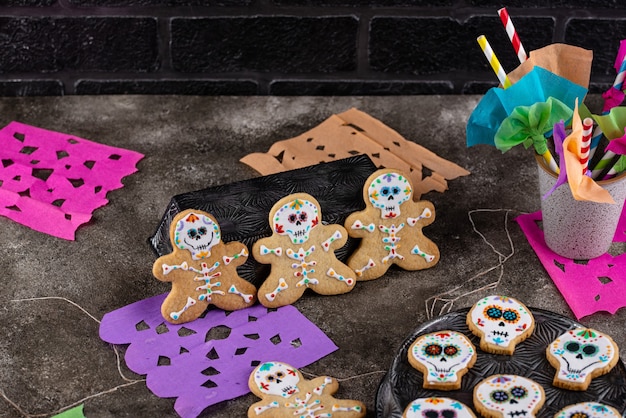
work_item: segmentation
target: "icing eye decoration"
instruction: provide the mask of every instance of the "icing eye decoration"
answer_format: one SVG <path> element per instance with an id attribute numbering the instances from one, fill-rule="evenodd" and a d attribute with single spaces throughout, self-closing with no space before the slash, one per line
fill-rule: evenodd
<path id="1" fill-rule="evenodd" d="M 435 357 L 441 355 L 443 348 L 441 345 L 437 344 L 431 344 L 424 347 L 424 353 L 426 356 Z"/>
<path id="2" fill-rule="evenodd" d="M 508 323 L 513 324 L 519 321 L 520 317 L 519 313 L 514 309 L 504 309 L 501 307 L 496 305 L 492 305 L 485 308 L 484 315 L 487 319 L 497 321 L 502 320 Z"/>
<path id="3" fill-rule="evenodd" d="M 510 392 L 513 398 L 517 400 L 519 400 L 525 398 L 528 394 L 527 389 L 521 386 L 517 386 L 512 388 Z"/>
<path id="4" fill-rule="evenodd" d="M 298 213 L 293 213 L 289 214 L 287 218 L 288 222 L 293 224 L 296 223 L 302 223 L 307 221 L 308 217 L 307 213 L 305 212 L 302 212 Z"/>
<path id="5" fill-rule="evenodd" d="M 453 357 L 459 354 L 459 348 L 453 345 L 449 345 L 445 347 L 444 348 L 444 354 L 449 357 Z"/>
<path id="6" fill-rule="evenodd" d="M 598 347 L 592 344 L 584 344 L 582 345 L 577 342 L 574 341 L 566 343 L 564 347 L 567 351 L 571 353 L 576 354 L 581 357 L 591 357 L 598 353 L 599 351 Z"/>
<path id="7" fill-rule="evenodd" d="M 190 228 L 187 232 L 188 237 L 195 240 L 199 240 L 208 233 L 206 227 L 200 227 L 198 228 Z"/>
<path id="8" fill-rule="evenodd" d="M 457 417 L 457 415 L 456 411 L 449 409 L 446 409 L 442 410 L 424 410 L 421 415 L 425 418 L 453 418 Z"/>
<path id="9" fill-rule="evenodd" d="M 502 390 L 498 390 L 491 392 L 490 399 L 496 403 L 504 403 L 508 401 L 509 399 L 509 395 L 507 391 Z"/>

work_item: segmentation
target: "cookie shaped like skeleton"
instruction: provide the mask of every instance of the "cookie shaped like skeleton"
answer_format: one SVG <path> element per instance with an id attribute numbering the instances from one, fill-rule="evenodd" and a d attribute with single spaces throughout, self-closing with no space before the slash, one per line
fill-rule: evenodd
<path id="1" fill-rule="evenodd" d="M 372 174 L 366 181 L 363 191 L 363 196 L 366 206 L 364 210 L 349 215 L 344 224 L 350 236 L 361 239 L 360 245 L 349 258 L 347 264 L 357 273 L 357 280 L 365 281 L 381 277 L 393 263 L 406 270 L 414 271 L 433 267 L 439 260 L 440 254 L 436 244 L 424 236 L 422 228 L 432 223 L 435 218 L 435 211 L 432 203 L 424 200 L 413 202 L 413 188 L 408 178 L 401 172 L 391 169 L 381 169 Z"/>
<path id="2" fill-rule="evenodd" d="M 617 345 L 608 335 L 592 329 L 584 328 L 577 328 L 568 331 L 556 338 L 546 349 L 547 358 L 551 365 L 557 369 L 553 381 L 554 386 L 572 390 L 585 391 L 593 378 L 608 373 L 618 362 L 619 353 Z"/>
<path id="3" fill-rule="evenodd" d="M 269 221 L 273 231 L 272 236 L 258 240 L 253 246 L 252 252 L 255 259 L 261 263 L 270 264 L 270 273 L 259 289 L 259 300 L 265 307 L 278 307 L 291 304 L 300 298 L 307 289 L 323 295 L 334 295 L 346 293 L 353 289 L 356 281 L 354 271 L 337 258 L 334 251 L 346 243 L 348 236 L 343 226 L 335 224 L 326 225 L 321 222 L 322 216 L 320 205 L 312 196 L 304 193 L 296 193 L 280 199 L 272 208 L 269 215 Z"/>
<path id="4" fill-rule="evenodd" d="M 534 317 L 527 307 L 517 300 L 506 296 L 493 295 L 484 298 L 475 303 L 468 313 L 466 322 L 472 333 L 480 338 L 480 348 L 488 353 L 513 355 L 516 345 L 530 336 L 534 330 L 535 324 Z"/>
<path id="5" fill-rule="evenodd" d="M 583 402 L 567 406 L 555 414 L 554 418 L 622 418 L 622 415 L 615 408 L 596 402 Z"/>
<path id="6" fill-rule="evenodd" d="M 221 238 L 221 232 L 217 221 L 210 215 L 204 212 L 195 210 L 187 210 L 180 213 L 173 219 L 170 230 L 170 236 L 173 252 L 158 258 L 153 265 L 153 275 L 159 280 L 172 283 L 172 288 L 161 307 L 163 317 L 169 322 L 178 324 L 194 320 L 200 316 L 210 304 L 225 310 L 235 310 L 252 306 L 256 300 L 256 287 L 239 276 L 236 268 L 245 262 L 248 256 L 248 250 L 244 244 L 237 242 L 224 243 Z"/>
<path id="7" fill-rule="evenodd" d="M 461 378 L 475 363 L 477 356 L 475 348 L 471 342 L 464 334 L 455 331 L 445 330 L 423 335 L 417 338 L 409 348 L 408 359 L 410 364 L 423 373 L 423 385 L 424 389 L 457 390 L 461 387 Z"/>
<path id="8" fill-rule="evenodd" d="M 533 418 L 544 404 L 545 400 L 545 394 L 542 386 L 530 379 L 516 375 L 492 375 L 479 383 L 474 389 L 474 406 L 481 415 L 486 418 L 503 418 L 518 417 Z"/>
<path id="9" fill-rule="evenodd" d="M 287 364 L 280 362 L 266 362 L 257 366 L 250 375 L 248 382 L 250 390 L 262 400 L 252 405 L 248 411 L 248 417 L 266 417 L 270 418 L 315 417 L 358 418 L 365 417 L 366 409 L 363 403 L 353 400 L 341 400 L 333 397 L 339 387 L 337 380 L 331 377 L 324 376 L 309 380 L 305 379 L 299 370 Z"/>
<path id="10" fill-rule="evenodd" d="M 461 402 L 453 399 L 442 397 L 433 397 L 429 398 L 421 398 L 413 401 L 405 408 L 402 418 L 475 418 L 475 415 L 470 408 Z"/>

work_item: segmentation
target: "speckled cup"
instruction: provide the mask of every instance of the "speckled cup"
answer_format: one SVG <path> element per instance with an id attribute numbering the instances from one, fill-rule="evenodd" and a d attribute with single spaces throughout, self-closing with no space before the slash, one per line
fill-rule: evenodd
<path id="1" fill-rule="evenodd" d="M 598 181 L 598 183 L 610 193 L 617 204 L 600 203 L 585 201 L 579 201 L 574 199 L 567 184 L 560 186 L 544 200 L 543 196 L 556 184 L 557 175 L 550 171 L 541 157 L 537 157 L 538 172 L 544 235 L 547 246 L 556 253 L 566 258 L 583 260 L 597 257 L 607 252 L 612 242 L 620 217 L 626 196 L 626 173 L 609 180 Z"/>

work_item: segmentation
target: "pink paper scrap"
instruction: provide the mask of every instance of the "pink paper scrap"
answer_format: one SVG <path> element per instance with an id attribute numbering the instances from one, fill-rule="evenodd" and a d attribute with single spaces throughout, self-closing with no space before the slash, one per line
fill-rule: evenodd
<path id="1" fill-rule="evenodd" d="M 626 253 L 615 256 L 605 253 L 599 257 L 588 260 L 574 260 L 560 256 L 552 251 L 546 244 L 542 230 L 538 224 L 542 219 L 541 210 L 533 213 L 521 215 L 515 219 L 520 226 L 530 244 L 577 319 L 587 316 L 600 311 L 604 311 L 615 314 L 619 308 L 626 307 Z M 624 224 L 620 225 L 613 241 L 624 241 Z"/>
<path id="2" fill-rule="evenodd" d="M 146 375 L 146 385 L 156 396 L 164 398 L 176 397 L 174 409 L 182 417 L 198 417 L 208 406 L 249 393 L 248 380 L 251 372 L 258 364 L 268 361 L 281 361 L 298 368 L 304 367 L 337 350 L 337 346 L 319 329 L 294 307 L 290 305 L 276 309 L 268 309 L 259 304 L 243 310 L 228 312 L 215 308 L 207 311 L 205 316 L 188 323 L 176 325 L 166 322 L 161 315 L 160 307 L 166 295 L 162 294 L 134 303 L 104 315 L 99 330 L 101 339 L 112 344 L 124 345 L 129 344 L 125 356 L 126 365 L 137 374 Z"/>
<path id="3" fill-rule="evenodd" d="M 68 240 L 74 240 L 76 228 L 90 220 L 94 210 L 108 203 L 106 196 L 109 191 L 124 187 L 120 179 L 137 171 L 136 164 L 144 157 L 140 153 L 97 143 L 71 135 L 47 130 L 16 122 L 12 122 L 0 130 L 0 214 L 37 231 Z"/>

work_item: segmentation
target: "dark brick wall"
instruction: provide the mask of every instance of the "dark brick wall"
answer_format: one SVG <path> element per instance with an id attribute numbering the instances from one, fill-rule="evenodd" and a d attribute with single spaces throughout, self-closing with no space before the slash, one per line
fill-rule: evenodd
<path id="1" fill-rule="evenodd" d="M 554 42 L 563 42 L 594 50 L 591 92 L 600 92 L 610 86 L 616 74 L 612 66 L 620 41 L 626 38 L 626 0 L 511 0 L 507 2 L 488 0 L 0 0 L 0 96 L 99 94 L 300 95 L 373 95 L 482 93 L 498 83 L 475 40 L 478 35 L 485 34 L 505 69 L 512 70 L 518 62 L 497 14 L 499 7 L 507 6 L 527 52 Z"/>

